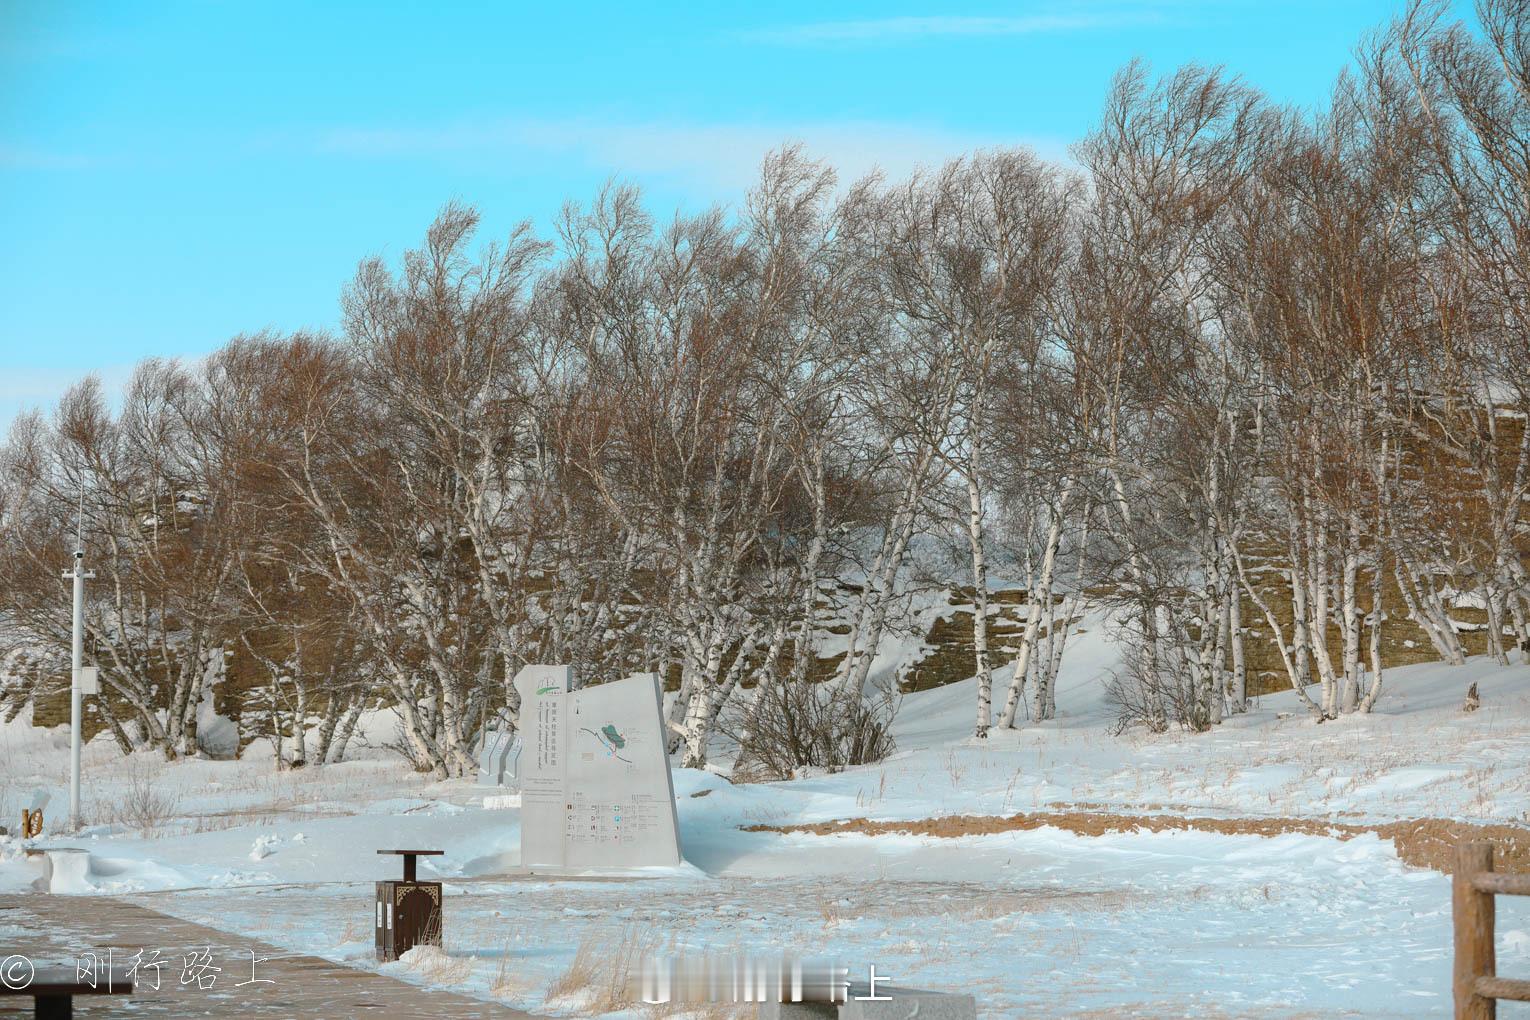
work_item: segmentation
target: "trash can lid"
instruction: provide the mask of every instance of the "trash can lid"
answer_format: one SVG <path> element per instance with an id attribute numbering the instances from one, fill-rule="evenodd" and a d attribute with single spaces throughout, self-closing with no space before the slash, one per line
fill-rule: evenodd
<path id="1" fill-rule="evenodd" d="M 379 855 L 444 855 L 445 851 L 441 850 L 390 849 L 380 849 L 375 852 Z"/>

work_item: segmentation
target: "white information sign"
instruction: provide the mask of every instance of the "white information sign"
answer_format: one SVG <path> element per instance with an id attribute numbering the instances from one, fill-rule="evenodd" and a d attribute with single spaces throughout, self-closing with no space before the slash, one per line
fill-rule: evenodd
<path id="1" fill-rule="evenodd" d="M 569 692 L 570 668 L 535 666 L 522 669 L 515 682 L 521 698 L 522 865 L 530 867 L 637 867 L 680 863 L 677 819 L 670 768 L 662 736 L 661 699 L 657 676 L 645 674 Z"/>
<path id="2" fill-rule="evenodd" d="M 562 866 L 564 862 L 563 841 L 563 822 L 566 812 L 564 748 L 567 744 L 566 704 L 572 671 L 568 666 L 527 666 L 516 675 L 515 684 L 521 700 L 519 717 L 523 745 L 520 762 L 522 800 L 521 855 L 523 865 Z"/>

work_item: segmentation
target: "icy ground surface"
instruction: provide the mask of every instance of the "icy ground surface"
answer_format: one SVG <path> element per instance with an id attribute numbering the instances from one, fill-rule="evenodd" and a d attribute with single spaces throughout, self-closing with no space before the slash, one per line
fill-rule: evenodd
<path id="1" fill-rule="evenodd" d="M 446 882 L 446 956 L 385 965 L 386 972 L 543 1013 L 592 1015 L 611 964 L 634 949 L 772 955 L 784 952 L 835 960 L 862 976 L 871 964 L 900 983 L 974 991 L 984 1015 L 1445 1016 L 1450 1004 L 1450 891 L 1446 876 L 1402 865 L 1387 841 L 1295 835 L 1271 838 L 1175 832 L 1078 836 L 1053 828 L 954 839 L 743 832 L 742 825 L 1056 810 L 1059 804 L 1194 815 L 1319 817 L 1348 822 L 1431 816 L 1530 825 L 1530 667 L 1430 666 L 1391 671 L 1376 715 L 1314 726 L 1281 694 L 1209 735 L 1113 736 L 1101 691 L 1114 651 L 1098 629 L 1087 627 L 1065 666 L 1058 721 L 973 743 L 971 681 L 905 699 L 896 729 L 900 751 L 882 765 L 784 783 L 734 786 L 712 772 L 675 772 L 685 865 L 636 877 L 518 878 L 519 813 L 510 797 L 486 810 L 483 789 L 406 773 L 387 751 L 362 747 L 346 764 L 277 773 L 258 745 L 239 762 L 122 760 L 104 737 L 86 748 L 87 832 L 38 842 L 89 848 L 93 871 L 74 893 L 130 896 L 158 910 L 363 968 L 371 968 L 371 882 L 399 870 L 377 847 L 440 846 L 448 855 L 420 861 L 420 874 Z M 12 820 L 37 788 L 50 792 L 49 820 L 62 820 L 67 792 L 67 733 L 31 729 L 18 721 L 0 729 L 0 818 Z M 1502 900 L 1498 920 L 1499 973 L 1530 978 L 1530 900 Z M 40 872 L 15 841 L 0 841 L 0 892 L 28 891 Z M 170 817 L 145 834 L 128 815 L 137 788 L 168 800 Z M 1483 708 L 1469 716 L 1458 711 L 1467 683 L 1479 682 Z M 1530 1007 L 1503 1003 L 1500 1017 L 1530 1017 Z M 382 718 L 372 721 L 376 744 L 392 735 Z"/>
<path id="2" fill-rule="evenodd" d="M 1447 1009 L 1449 980 L 1449 881 L 1435 873 L 1405 870 L 1375 838 L 1340 844 L 1319 837 L 1218 837 L 1192 833 L 1084 838 L 1045 830 L 944 843 L 904 837 L 750 837 L 718 872 L 631 881 L 446 882 L 446 950 L 471 965 L 452 977 L 451 986 L 536 1011 L 575 1011 L 586 1003 L 577 995 L 548 1003 L 545 990 L 568 968 L 581 943 L 595 943 L 614 956 L 624 947 L 769 956 L 789 952 L 838 961 L 862 979 L 869 965 L 907 985 L 971 990 L 991 1017 L 1135 1011 L 1152 1016 L 1430 1015 Z M 365 968 L 371 964 L 371 888 L 354 884 L 308 889 L 207 890 L 141 898 L 154 908 Z M 429 981 L 433 975 L 402 962 L 383 968 L 409 980 Z M 1530 949 L 1521 944 L 1522 964 L 1530 969 Z M 1530 941 L 1524 929 L 1506 938 Z"/>

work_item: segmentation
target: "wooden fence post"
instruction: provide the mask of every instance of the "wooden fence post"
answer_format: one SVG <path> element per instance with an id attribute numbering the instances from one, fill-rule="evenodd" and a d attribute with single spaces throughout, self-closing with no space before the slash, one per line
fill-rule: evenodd
<path id="1" fill-rule="evenodd" d="M 1462 843 L 1458 845 L 1453 878 L 1453 909 L 1455 952 L 1453 981 L 1456 1020 L 1495 1020 L 1496 1000 L 1476 994 L 1476 979 L 1482 976 L 1493 977 L 1496 972 L 1494 952 L 1495 910 L 1494 895 L 1476 890 L 1473 884 L 1475 874 L 1494 871 L 1493 848 L 1489 843 Z"/>

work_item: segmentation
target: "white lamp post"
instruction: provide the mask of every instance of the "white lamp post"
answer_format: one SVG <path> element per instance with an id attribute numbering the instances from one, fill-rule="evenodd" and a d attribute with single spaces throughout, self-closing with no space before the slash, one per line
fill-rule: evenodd
<path id="1" fill-rule="evenodd" d="M 84 581 L 95 576 L 93 572 L 85 569 L 83 564 L 84 550 L 78 547 L 74 553 L 75 565 L 73 570 L 64 572 L 63 576 L 73 580 L 72 660 L 71 683 L 71 761 L 70 784 L 70 823 L 72 831 L 78 831 L 80 823 L 80 779 L 82 700 L 82 670 L 84 627 Z"/>

